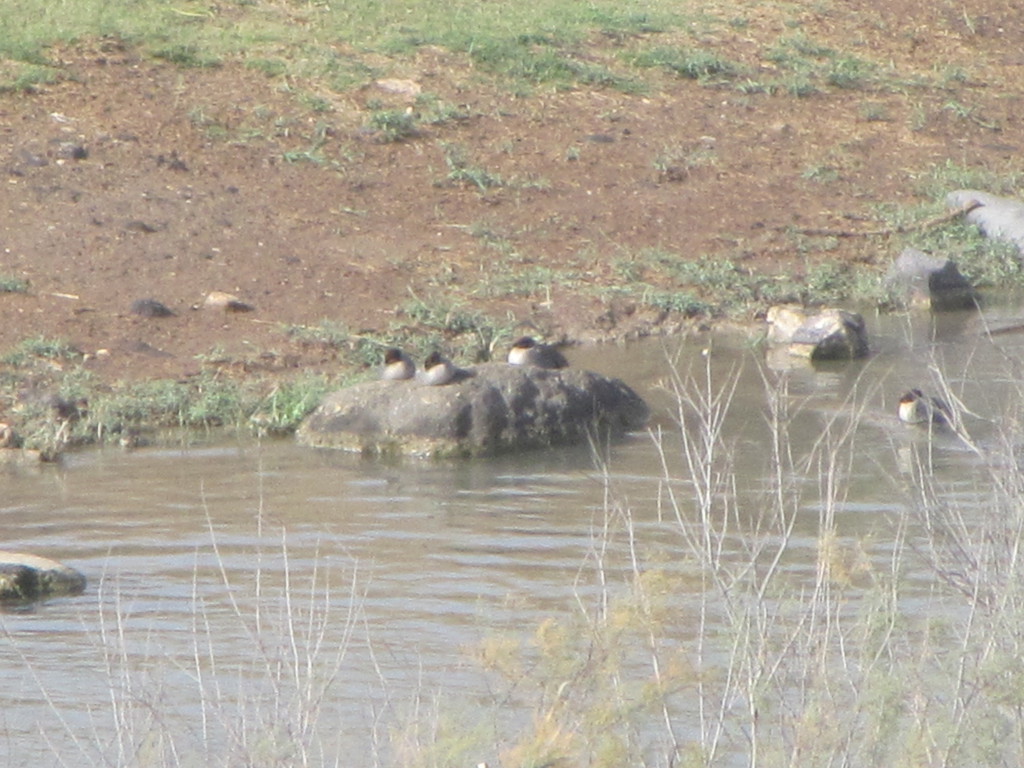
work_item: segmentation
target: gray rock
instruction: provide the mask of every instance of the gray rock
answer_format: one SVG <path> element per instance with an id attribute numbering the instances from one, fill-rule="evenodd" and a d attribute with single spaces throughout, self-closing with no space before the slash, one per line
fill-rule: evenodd
<path id="1" fill-rule="evenodd" d="M 767 314 L 769 344 L 784 345 L 789 354 L 815 361 L 850 359 L 865 356 L 868 352 L 868 343 L 866 329 L 863 318 L 858 314 L 835 308 L 821 310 L 814 314 L 808 314 L 803 308 L 788 306 L 773 306 Z"/>
<path id="2" fill-rule="evenodd" d="M 650 413 L 645 402 L 621 380 L 578 369 L 546 369 L 489 362 L 466 370 L 469 375 L 446 386 L 427 386 L 415 381 L 370 381 L 329 394 L 298 429 L 298 440 L 307 445 L 376 454 L 399 454 L 433 456 L 476 456 L 524 449 L 578 443 L 595 430 L 619 433 L 642 427 Z"/>
<path id="3" fill-rule="evenodd" d="M 977 202 L 981 204 L 966 215 L 967 220 L 977 225 L 986 237 L 1013 242 L 1024 257 L 1024 202 L 1013 198 L 1002 197 L 981 191 L 965 189 L 952 192 L 947 195 L 947 205 L 951 208 L 961 208 L 973 202 Z"/>
<path id="4" fill-rule="evenodd" d="M 0 551 L 0 601 L 26 601 L 58 596 L 79 594 L 85 589 L 86 579 L 81 573 L 59 562 L 30 554 Z"/>
<path id="5" fill-rule="evenodd" d="M 906 248 L 892 265 L 886 277 L 886 285 L 893 299 L 904 306 L 929 308 L 935 311 L 945 311 L 977 308 L 978 296 L 973 287 L 960 272 L 952 260 L 932 256 L 913 248 Z"/>
<path id="6" fill-rule="evenodd" d="M 134 301 L 131 306 L 131 313 L 149 318 L 163 318 L 175 316 L 175 313 L 160 301 L 152 298 L 142 298 Z"/>

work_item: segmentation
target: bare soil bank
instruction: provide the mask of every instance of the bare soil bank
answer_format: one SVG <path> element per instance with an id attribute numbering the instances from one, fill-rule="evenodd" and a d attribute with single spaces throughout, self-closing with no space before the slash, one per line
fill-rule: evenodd
<path id="1" fill-rule="evenodd" d="M 239 64 L 193 69 L 146 58 L 117 41 L 99 41 L 53 52 L 67 77 L 31 92 L 0 93 L 0 275 L 28 280 L 28 291 L 0 294 L 0 351 L 33 336 L 64 339 L 91 356 L 86 365 L 104 382 L 187 376 L 207 365 L 276 376 L 343 365 L 347 350 L 289 336 L 284 328 L 331 321 L 380 338 L 418 322 L 405 311 L 411 301 L 475 309 L 543 336 L 579 340 L 625 337 L 672 327 L 686 318 L 647 304 L 630 283 L 646 279 L 666 291 L 714 289 L 670 284 L 646 269 L 652 251 L 675 259 L 728 258 L 747 270 L 791 276 L 822 260 L 887 265 L 894 255 L 884 239 L 840 238 L 821 244 L 786 231 L 786 227 L 875 227 L 878 204 L 918 205 L 924 201 L 916 180 L 943 163 L 1003 170 L 1024 148 L 1019 83 L 1024 82 L 1023 15 L 994 0 L 980 2 L 966 19 L 959 4 L 849 2 L 827 17 L 806 13 L 802 32 L 816 39 L 857 39 L 870 60 L 891 62 L 891 74 L 872 85 L 824 88 L 803 98 L 652 73 L 643 95 L 596 87 L 561 90 L 539 86 L 526 96 L 511 93 L 476 73 L 464 57 L 426 48 L 404 66 L 404 77 L 432 96 L 430 104 L 375 84 L 353 93 L 297 93 L 288 83 Z M 373 114 L 408 108 L 420 115 L 415 134 L 394 142 L 370 126 Z M 210 291 L 228 291 L 256 308 L 247 314 L 196 308 Z M 154 297 L 176 313 L 151 319 L 131 312 L 133 300 Z M 718 43 L 720 54 L 745 57 L 743 30 Z"/>

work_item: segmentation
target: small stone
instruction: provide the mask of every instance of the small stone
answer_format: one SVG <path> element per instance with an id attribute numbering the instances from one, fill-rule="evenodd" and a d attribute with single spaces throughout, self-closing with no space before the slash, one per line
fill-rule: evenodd
<path id="1" fill-rule="evenodd" d="M 206 296 L 202 304 L 202 308 L 213 309 L 220 309 L 226 312 L 249 312 L 254 311 L 255 307 L 228 293 L 217 291 L 213 291 Z"/>
<path id="2" fill-rule="evenodd" d="M 381 79 L 375 81 L 375 85 L 380 89 L 386 92 L 411 97 L 419 96 L 422 90 L 420 85 L 414 81 L 406 79 Z"/>
<path id="3" fill-rule="evenodd" d="M 58 147 L 57 153 L 58 157 L 80 161 L 88 158 L 89 153 L 87 148 L 79 144 L 71 142 L 61 142 Z"/>
<path id="4" fill-rule="evenodd" d="M 21 441 L 13 428 L 7 423 L 0 422 L 0 449 L 15 448 L 19 446 Z"/>
<path id="5" fill-rule="evenodd" d="M 34 167 L 43 167 L 49 164 L 49 162 L 45 156 L 23 149 L 17 153 L 20 161 L 29 166 Z"/>
<path id="6" fill-rule="evenodd" d="M 137 220 L 130 220 L 125 224 L 125 228 L 131 231 L 136 231 L 146 233 L 154 233 L 158 231 L 158 228 L 144 221 L 135 219 Z"/>
<path id="7" fill-rule="evenodd" d="M 175 316 L 174 312 L 161 302 L 152 298 L 138 299 L 131 304 L 131 313 L 144 317 L 151 318 L 162 318 Z"/>

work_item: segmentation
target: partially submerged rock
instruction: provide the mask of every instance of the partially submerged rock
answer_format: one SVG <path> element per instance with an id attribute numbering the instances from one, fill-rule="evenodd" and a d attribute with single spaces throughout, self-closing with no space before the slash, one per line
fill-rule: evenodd
<path id="1" fill-rule="evenodd" d="M 27 601 L 59 596 L 80 594 L 84 590 L 86 582 L 84 575 L 72 568 L 56 561 L 30 554 L 0 551 L 0 601 Z"/>
<path id="2" fill-rule="evenodd" d="M 962 208 L 974 202 L 981 204 L 966 214 L 967 220 L 977 225 L 982 232 L 987 237 L 1011 242 L 1016 245 L 1020 253 L 1024 257 L 1024 202 L 1013 198 L 1003 197 L 977 190 L 964 189 L 952 192 L 947 195 L 947 205 L 951 208 Z"/>
<path id="3" fill-rule="evenodd" d="M 974 288 L 962 274 L 952 260 L 933 256 L 913 248 L 906 248 L 895 261 L 886 278 L 886 283 L 893 299 L 907 306 L 927 308 L 937 311 L 945 311 L 977 308 L 979 298 Z"/>
<path id="4" fill-rule="evenodd" d="M 769 344 L 786 347 L 789 354 L 815 361 L 851 359 L 863 356 L 868 353 L 867 333 L 863 318 L 859 314 L 839 309 L 824 309 L 812 314 L 797 306 L 773 306 L 767 314 Z"/>
<path id="5" fill-rule="evenodd" d="M 515 450 L 579 443 L 595 430 L 619 433 L 643 427 L 650 410 L 640 397 L 622 381 L 579 369 L 546 369 L 489 362 L 467 370 L 471 375 L 446 386 L 427 386 L 415 381 L 370 381 L 329 394 L 298 430 L 298 440 L 307 445 L 376 454 L 385 453 L 436 456 L 486 455 Z"/>

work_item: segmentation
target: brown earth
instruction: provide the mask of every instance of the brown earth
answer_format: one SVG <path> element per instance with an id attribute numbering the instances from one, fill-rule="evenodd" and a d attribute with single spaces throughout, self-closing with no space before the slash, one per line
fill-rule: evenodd
<path id="1" fill-rule="evenodd" d="M 87 366 L 105 381 L 187 376 L 206 364 L 284 374 L 337 366 L 342 352 L 291 337 L 284 328 L 334 321 L 356 332 L 379 334 L 414 322 L 402 310 L 412 299 L 477 308 L 546 337 L 579 340 L 621 337 L 674 328 L 681 318 L 647 309 L 635 295 L 612 298 L 628 279 L 624 261 L 644 270 L 643 253 L 654 248 L 683 260 L 718 255 L 751 270 L 799 275 L 815 259 L 868 261 L 883 269 L 894 255 L 885 239 L 841 238 L 819 253 L 785 227 L 875 228 L 878 204 L 920 205 L 917 181 L 945 162 L 1003 172 L 1022 156 L 1023 12 L 1000 0 L 960 4 L 853 0 L 828 13 L 799 12 L 801 34 L 836 44 L 888 68 L 883 82 L 854 88 L 823 87 L 811 96 L 741 92 L 734 81 L 717 87 L 646 69 L 647 92 L 633 95 L 609 87 L 538 88 L 520 96 L 476 71 L 467 57 L 428 48 L 390 70 L 455 109 L 403 141 L 388 142 L 367 126 L 374 110 L 423 107 L 379 82 L 345 95 L 269 76 L 235 61 L 213 68 L 181 68 L 109 39 L 51 51 L 66 76 L 33 92 L 0 93 L 0 276 L 27 278 L 29 291 L 0 294 L 0 351 L 35 336 L 65 339 L 90 356 Z M 767 41 L 795 32 L 779 19 L 753 11 L 750 24 L 701 41 L 767 79 L 779 74 L 763 55 Z M 451 178 L 446 153 L 464 151 L 468 169 L 482 169 L 505 183 L 487 188 Z M 247 314 L 197 308 L 209 291 L 228 291 L 256 308 Z M 130 311 L 134 299 L 156 298 L 177 314 L 149 319 Z M 597 40 L 578 56 L 609 61 L 615 41 Z M 492 287 L 517 275 L 550 282 L 503 292 Z M 966 77 L 940 77 L 958 67 Z"/>

